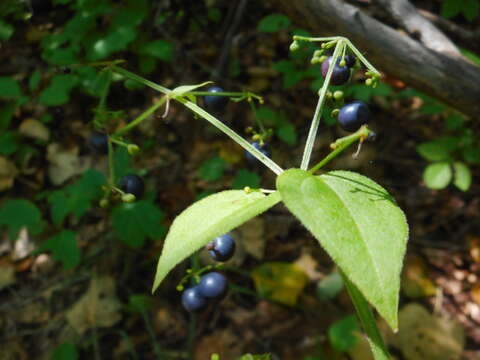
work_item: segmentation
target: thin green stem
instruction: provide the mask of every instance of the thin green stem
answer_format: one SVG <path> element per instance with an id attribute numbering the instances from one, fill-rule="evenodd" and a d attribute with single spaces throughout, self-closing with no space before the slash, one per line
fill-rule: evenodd
<path id="1" fill-rule="evenodd" d="M 371 64 L 355 46 L 349 40 L 345 38 L 345 41 L 348 46 L 360 60 L 367 68 L 369 70 L 375 73 L 379 76 L 381 76 L 380 72 Z"/>
<path id="2" fill-rule="evenodd" d="M 153 342 L 153 346 L 155 354 L 158 360 L 162 360 L 163 358 L 163 352 L 158 342 L 154 331 L 150 320 L 148 317 L 147 313 L 144 311 L 142 311 L 142 316 L 146 326 L 148 332 L 152 342 Z"/>
<path id="3" fill-rule="evenodd" d="M 302 160 L 301 165 L 301 170 L 306 170 L 308 167 L 313 149 L 314 144 L 320 121 L 323 104 L 325 100 L 325 96 L 327 92 L 330 81 L 336 61 L 344 46 L 343 39 L 338 41 L 333 54 L 333 58 L 331 62 L 322 87 L 319 93 L 319 98 L 312 121 L 304 151 Z"/>
<path id="4" fill-rule="evenodd" d="M 236 142 L 271 170 L 277 175 L 282 173 L 283 169 L 244 139 L 233 130 L 216 118 L 204 110 L 194 103 L 188 100 L 183 96 L 174 97 L 175 100 L 181 103 L 199 116 L 208 121 Z M 173 94 L 172 90 L 168 89 L 136 75 L 124 69 L 112 65 L 112 70 L 126 77 L 139 82 L 168 96 L 169 98 Z"/>
<path id="5" fill-rule="evenodd" d="M 249 104 L 251 108 L 254 115 L 254 118 L 256 122 L 259 127 L 262 134 L 266 134 L 266 131 L 264 126 L 261 120 L 258 118 L 255 103 L 254 105 L 253 101 L 249 101 Z"/>
<path id="6" fill-rule="evenodd" d="M 114 135 L 118 136 L 123 134 L 129 131 L 151 115 L 166 102 L 168 98 L 164 96 L 145 111 L 130 122 L 125 126 L 121 128 L 114 133 Z"/>
<path id="7" fill-rule="evenodd" d="M 375 360 L 389 360 L 391 359 L 382 337 L 376 323 L 374 315 L 367 301 L 362 294 L 352 282 L 346 277 L 344 273 L 340 271 L 349 294 L 351 298 L 363 328 L 367 335 L 370 347 Z"/>
<path id="8" fill-rule="evenodd" d="M 303 41 L 314 42 L 319 42 L 335 40 L 345 39 L 345 38 L 337 36 L 333 37 L 308 37 L 304 36 L 294 35 L 293 38 L 293 40 Z"/>
<path id="9" fill-rule="evenodd" d="M 367 138 L 370 132 L 367 127 L 363 126 L 355 133 L 339 139 L 334 143 L 330 146 L 334 149 L 329 154 L 314 166 L 307 172 L 313 174 L 337 156 L 352 144 L 357 141 Z"/>
<path id="10" fill-rule="evenodd" d="M 114 147 L 110 138 L 109 136 L 108 145 L 108 159 L 109 173 L 108 180 L 109 178 L 109 183 L 112 187 L 115 183 L 115 174 L 114 155 Z"/>

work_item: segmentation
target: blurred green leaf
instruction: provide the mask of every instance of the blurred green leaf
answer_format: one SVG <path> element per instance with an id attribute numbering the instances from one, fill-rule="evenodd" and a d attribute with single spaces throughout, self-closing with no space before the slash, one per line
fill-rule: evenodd
<path id="1" fill-rule="evenodd" d="M 0 154 L 3 155 L 10 155 L 16 152 L 20 146 L 20 144 L 19 137 L 17 133 L 12 131 L 5 131 L 7 132 L 0 133 Z"/>
<path id="2" fill-rule="evenodd" d="M 165 40 L 157 40 L 150 42 L 146 43 L 140 48 L 141 53 L 161 60 L 167 62 L 171 62 L 173 59 L 173 44 Z"/>
<path id="3" fill-rule="evenodd" d="M 460 48 L 461 53 L 466 57 L 472 61 L 477 65 L 480 65 L 480 56 L 466 49 Z"/>
<path id="4" fill-rule="evenodd" d="M 416 148 L 417 152 L 425 159 L 431 161 L 442 161 L 450 159 L 450 153 L 456 149 L 459 144 L 460 139 L 456 137 L 446 137 L 441 137 L 432 141 L 426 142 L 419 144 Z"/>
<path id="5" fill-rule="evenodd" d="M 32 202 L 24 199 L 13 199 L 5 201 L 0 208 L 0 227 L 7 227 L 9 232 L 8 232 L 10 240 L 15 240 L 21 228 L 26 227 L 31 234 L 38 234 L 43 230 L 44 224 L 42 220 L 41 212 L 39 210 Z"/>
<path id="6" fill-rule="evenodd" d="M 63 343 L 56 347 L 56 348 L 51 358 L 51 360 L 77 360 L 79 357 L 76 347 L 73 344 L 69 343 Z M 69 1 L 71 0 L 67 0 L 65 1 Z M 60 0 L 63 1 L 65 0 Z"/>
<path id="7" fill-rule="evenodd" d="M 13 115 L 17 106 L 14 102 L 10 102 L 3 106 L 5 107 L 0 108 L 0 129 L 6 129 L 8 128 L 13 117 Z"/>
<path id="8" fill-rule="evenodd" d="M 478 0 L 463 0 L 463 14 L 467 20 L 471 22 L 477 18 L 479 16 L 480 12 L 480 1 Z"/>
<path id="9" fill-rule="evenodd" d="M 287 121 L 285 121 L 281 124 L 280 124 L 276 131 L 276 134 L 278 138 L 287 144 L 292 146 L 296 145 L 297 141 L 297 134 L 295 126 L 291 123 Z"/>
<path id="10" fill-rule="evenodd" d="M 450 18 L 455 16 L 459 14 L 462 10 L 462 0 L 443 0 L 442 2 L 441 15 L 446 18 Z"/>
<path id="11" fill-rule="evenodd" d="M 425 169 L 423 174 L 423 178 L 427 186 L 432 189 L 442 189 L 446 187 L 450 182 L 452 178 L 452 170 L 449 162 L 439 162 L 428 165 Z"/>
<path id="12" fill-rule="evenodd" d="M 472 180 L 472 175 L 470 169 L 465 163 L 461 162 L 454 162 L 453 165 L 454 173 L 454 177 L 453 184 L 459 189 L 463 191 L 467 191 L 470 188 Z"/>
<path id="13" fill-rule="evenodd" d="M 262 32 L 277 32 L 283 29 L 288 28 L 292 21 L 286 16 L 282 14 L 272 14 L 262 18 L 257 27 L 257 31 Z"/>
<path id="14" fill-rule="evenodd" d="M 10 77 L 0 77 L 0 98 L 10 99 L 14 99 L 18 98 L 22 96 L 22 91 L 18 82 L 12 78 Z"/>
<path id="15" fill-rule="evenodd" d="M 127 306 L 127 307 L 130 311 L 139 313 L 143 313 L 149 310 L 153 305 L 153 301 L 152 297 L 147 295 L 141 294 L 135 294 L 129 296 L 129 300 Z"/>
<path id="16" fill-rule="evenodd" d="M 330 343 L 337 351 L 341 352 L 345 352 L 352 348 L 356 344 L 357 340 L 355 333 L 360 331 L 359 325 L 355 315 L 351 315 L 341 319 L 333 324 L 328 330 L 328 336 Z"/>
<path id="17" fill-rule="evenodd" d="M 122 242 L 132 247 L 142 247 L 148 238 L 155 240 L 165 235 L 167 229 L 160 223 L 164 216 L 163 212 L 152 203 L 146 200 L 142 200 L 132 203 L 125 203 L 115 207 L 112 213 L 112 224 L 114 232 Z"/>
<path id="18" fill-rule="evenodd" d="M 260 187 L 261 177 L 257 174 L 253 172 L 251 172 L 246 169 L 239 169 L 236 174 L 233 181 L 232 186 L 233 189 L 243 189 L 248 186 L 249 187 L 254 189 L 258 189 Z"/>
<path id="19" fill-rule="evenodd" d="M 466 162 L 476 164 L 480 164 L 480 147 L 472 146 L 470 146 L 463 149 L 462 152 L 463 157 Z"/>
<path id="20" fill-rule="evenodd" d="M 113 28 L 106 36 L 98 38 L 89 48 L 87 52 L 87 58 L 91 61 L 96 61 L 101 60 L 106 58 L 115 52 L 125 50 L 130 43 L 136 38 L 137 32 L 134 28 L 130 27 L 122 26 L 123 27 Z"/>
<path id="21" fill-rule="evenodd" d="M 51 106 L 57 106 L 65 104 L 69 101 L 70 93 L 73 88 L 77 83 L 77 77 L 71 74 L 63 74 L 61 75 L 57 75 L 52 78 L 49 86 L 42 91 L 39 96 L 39 102 L 44 105 Z"/>
<path id="22" fill-rule="evenodd" d="M 51 237 L 40 247 L 40 251 L 44 251 L 48 250 L 52 251 L 53 256 L 55 260 L 62 262 L 65 269 L 71 269 L 75 267 L 80 263 L 81 259 L 81 253 L 77 243 L 76 237 L 76 233 L 72 231 L 68 230 L 62 230 L 61 232 Z"/>
<path id="23" fill-rule="evenodd" d="M 207 160 L 202 164 L 198 170 L 198 175 L 204 180 L 210 182 L 214 182 L 220 179 L 224 172 L 226 164 L 224 160 L 218 156 L 214 156 Z"/>
<path id="24" fill-rule="evenodd" d="M 37 68 L 32 74 L 29 79 L 29 90 L 32 92 L 37 90 L 41 80 L 41 73 Z"/>
<path id="25" fill-rule="evenodd" d="M 91 169 L 86 171 L 78 181 L 73 184 L 56 191 L 52 192 L 48 198 L 53 224 L 60 225 L 69 214 L 75 215 L 78 221 L 92 206 L 93 202 L 99 199 L 103 193 L 102 186 L 107 182 L 104 173 Z"/>
<path id="26" fill-rule="evenodd" d="M 6 41 L 13 35 L 14 31 L 14 27 L 1 19 L 0 20 L 0 40 L 2 41 Z"/>

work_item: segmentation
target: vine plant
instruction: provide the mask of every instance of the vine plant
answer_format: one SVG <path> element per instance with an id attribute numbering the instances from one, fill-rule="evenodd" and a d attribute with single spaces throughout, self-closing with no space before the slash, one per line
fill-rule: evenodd
<path id="1" fill-rule="evenodd" d="M 281 202 L 291 211 L 314 236 L 340 269 L 348 291 L 367 336 L 375 359 L 380 360 L 389 359 L 389 355 L 376 324 L 371 304 L 395 332 L 398 327 L 398 310 L 401 270 L 408 237 L 408 226 L 403 212 L 385 189 L 370 179 L 360 174 L 348 171 L 331 171 L 316 175 L 322 167 L 354 143 L 362 144 L 372 133 L 365 124 L 351 135 L 337 139 L 331 146 L 332 151 L 313 167 L 308 168 L 332 73 L 338 58 L 344 58 L 347 52 L 352 52 L 366 68 L 366 84 L 375 87 L 381 75 L 348 39 L 343 37 L 324 37 L 318 38 L 294 36 L 290 48 L 293 52 L 304 42 L 320 42 L 322 47 L 313 54 L 312 63 L 318 62 L 325 49 L 334 48 L 332 60 L 323 85 L 318 93 L 319 97 L 299 168 L 285 170 L 218 119 L 196 104 L 196 97 L 205 93 L 195 90 L 208 83 L 181 86 L 171 90 L 140 77 L 118 66 L 116 62 L 109 64 L 106 70 L 139 82 L 164 94 L 160 100 L 127 125 L 110 136 L 110 149 L 113 142 L 122 143 L 123 135 L 165 104 L 167 114 L 170 101 L 176 100 L 191 110 L 199 117 L 208 121 L 248 151 L 276 175 L 276 190 L 252 189 L 222 191 L 197 201 L 176 217 L 168 232 L 158 264 L 152 291 L 156 290 L 172 268 L 216 237 L 226 233 Z M 217 96 L 229 96 L 235 100 L 262 101 L 259 97 L 250 93 L 218 93 Z"/>

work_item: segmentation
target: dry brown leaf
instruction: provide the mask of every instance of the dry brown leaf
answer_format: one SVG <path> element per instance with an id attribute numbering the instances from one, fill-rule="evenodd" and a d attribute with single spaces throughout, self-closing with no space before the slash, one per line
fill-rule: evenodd
<path id="1" fill-rule="evenodd" d="M 406 259 L 402 276 L 402 282 L 401 287 L 406 296 L 413 298 L 417 298 L 431 296 L 435 295 L 436 291 L 436 288 L 432 281 L 428 278 L 427 268 L 423 260 L 419 256 L 409 255 Z"/>
<path id="2" fill-rule="evenodd" d="M 50 132 L 48 128 L 44 124 L 37 120 L 32 118 L 28 118 L 23 121 L 22 122 L 19 127 L 19 133 L 23 136 L 47 142 L 50 138 Z"/>
<path id="3" fill-rule="evenodd" d="M 9 189 L 13 186 L 15 177 L 19 173 L 14 163 L 7 158 L 0 155 L 0 191 L 4 191 Z"/>
<path id="4" fill-rule="evenodd" d="M 198 342 L 194 352 L 194 360 L 208 360 L 214 352 L 220 355 L 220 359 L 235 359 L 242 354 L 242 346 L 244 343 L 243 339 L 239 338 L 230 328 L 226 329 L 220 329 L 209 335 L 203 336 L 199 342 Z"/>
<path id="5" fill-rule="evenodd" d="M 317 272 L 318 262 L 308 253 L 302 253 L 302 254 L 294 263 L 296 266 L 304 271 L 308 277 L 310 281 L 318 281 L 324 277 L 324 274 L 318 271 Z"/>
<path id="6" fill-rule="evenodd" d="M 72 308 L 68 310 L 66 316 L 69 324 L 81 335 L 91 328 L 98 327 L 111 327 L 121 319 L 119 311 L 121 305 L 115 294 L 116 288 L 113 277 L 104 276 L 102 277 L 96 277 L 92 278 L 88 290 Z"/>
<path id="7" fill-rule="evenodd" d="M 78 174 L 82 173 L 90 167 L 92 162 L 90 158 L 78 156 L 79 148 L 64 149 L 57 143 L 51 143 L 47 148 L 47 159 L 50 163 L 48 170 L 49 178 L 54 185 L 60 185 L 70 178 Z"/>
<path id="8" fill-rule="evenodd" d="M 397 335 L 399 341 L 399 345 L 404 355 L 407 360 L 455 360 L 460 359 L 465 343 L 465 337 L 463 328 L 457 323 L 452 320 L 439 318 L 432 316 L 425 308 L 418 304 L 414 303 L 410 303 L 403 308 L 399 313 L 399 331 Z"/>

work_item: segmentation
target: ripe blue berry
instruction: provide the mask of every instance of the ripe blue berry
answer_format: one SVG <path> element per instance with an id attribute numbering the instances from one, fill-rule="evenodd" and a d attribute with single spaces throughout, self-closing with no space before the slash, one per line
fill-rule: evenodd
<path id="1" fill-rule="evenodd" d="M 342 60 L 339 56 L 333 70 L 330 82 L 333 85 L 342 85 L 346 83 L 349 79 L 350 75 L 350 68 L 347 66 L 340 66 L 339 63 Z M 326 77 L 329 67 L 333 57 L 329 57 L 321 64 L 321 70 L 323 77 Z"/>
<path id="2" fill-rule="evenodd" d="M 235 250 L 236 245 L 234 240 L 232 236 L 228 233 L 223 235 L 216 238 L 207 245 L 208 252 L 214 260 L 219 261 L 227 261 L 232 257 Z"/>
<path id="3" fill-rule="evenodd" d="M 106 134 L 97 132 L 93 132 L 89 138 L 87 142 L 89 147 L 94 151 L 103 154 L 107 154 L 108 152 L 108 137 Z"/>
<path id="4" fill-rule="evenodd" d="M 182 293 L 182 304 L 185 309 L 190 312 L 194 312 L 199 311 L 206 307 L 207 303 L 207 299 L 199 293 L 199 287 L 198 285 L 187 289 Z"/>
<path id="5" fill-rule="evenodd" d="M 224 96 L 206 95 L 204 98 L 205 105 L 209 110 L 216 111 L 220 111 L 224 109 L 228 102 L 228 97 Z M 207 92 L 212 93 L 221 93 L 226 91 L 222 88 L 217 86 L 212 86 L 207 89 Z"/>
<path id="6" fill-rule="evenodd" d="M 140 176 L 133 174 L 128 174 L 121 178 L 119 183 L 120 187 L 125 193 L 129 194 L 133 194 L 137 198 L 141 197 L 143 195 L 145 187 L 144 182 Z"/>
<path id="7" fill-rule="evenodd" d="M 346 65 L 349 68 L 353 67 L 355 65 L 356 59 L 354 55 L 348 54 L 344 57 L 344 58 Z"/>
<path id="8" fill-rule="evenodd" d="M 217 272 L 210 272 L 203 276 L 200 281 L 198 285 L 198 290 L 200 295 L 206 298 L 219 298 L 225 294 L 227 289 L 227 280 L 225 276 Z"/>
<path id="9" fill-rule="evenodd" d="M 255 141 L 250 144 L 266 156 L 269 157 L 271 155 L 269 147 L 264 142 L 263 146 L 259 141 Z M 246 151 L 246 157 L 247 161 L 252 162 L 250 163 L 255 163 L 257 160 L 250 152 Z"/>
<path id="10" fill-rule="evenodd" d="M 368 123 L 371 117 L 371 113 L 369 109 L 365 103 L 361 101 L 357 101 L 344 105 L 340 110 L 338 117 L 338 122 L 341 128 L 345 130 L 350 132 L 354 132 L 358 130 L 361 126 Z"/>

